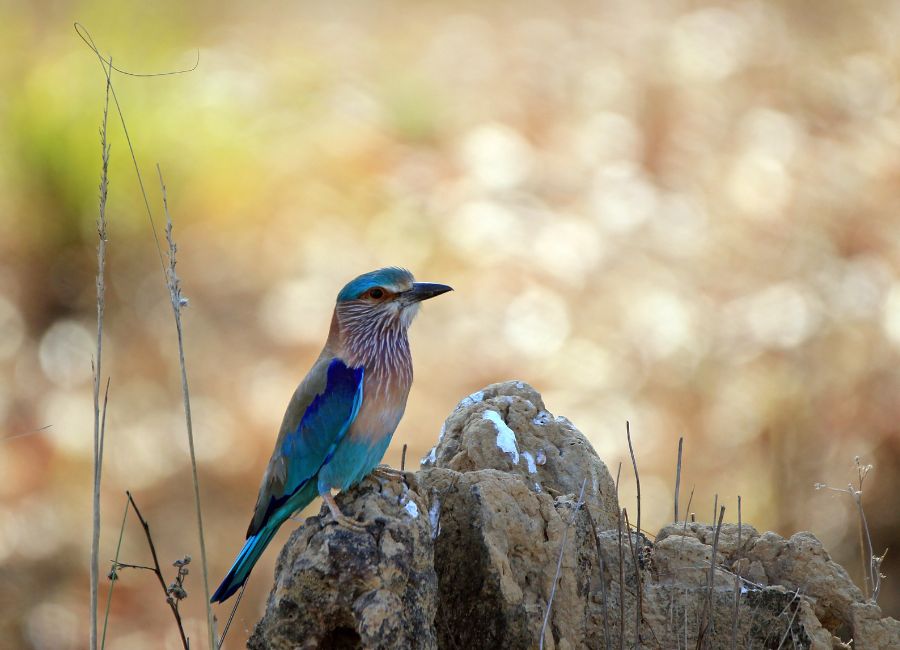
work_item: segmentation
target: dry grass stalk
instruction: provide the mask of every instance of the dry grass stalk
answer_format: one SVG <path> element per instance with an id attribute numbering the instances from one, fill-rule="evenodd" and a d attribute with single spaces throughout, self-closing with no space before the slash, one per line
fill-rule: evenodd
<path id="1" fill-rule="evenodd" d="M 582 505 L 584 492 L 587 480 L 586 476 L 583 480 L 579 495 L 573 511 L 571 519 L 565 524 L 560 548 L 555 576 L 548 601 L 541 630 L 539 648 L 543 650 L 546 629 L 548 624 L 554 598 L 561 573 L 563 555 L 566 546 L 569 528 L 573 524 Z"/>
<path id="2" fill-rule="evenodd" d="M 677 460 L 674 501 L 674 522 L 678 522 L 679 512 L 679 501 L 682 464 L 683 444 L 684 438 L 680 436 L 678 446 Z"/>
<path id="3" fill-rule="evenodd" d="M 636 579 L 636 597 L 635 620 L 635 648 L 639 649 L 641 645 L 642 602 L 642 585 L 640 571 L 640 563 L 637 552 L 632 539 L 631 528 L 628 518 L 627 509 L 623 508 L 622 511 L 625 522 L 625 528 L 628 538 L 628 542 L 634 564 Z M 638 529 L 637 535 L 640 537 L 640 533 Z"/>
<path id="4" fill-rule="evenodd" d="M 102 418 L 100 407 L 100 391 L 102 372 L 102 348 L 105 305 L 105 276 L 107 229 L 106 211 L 108 195 L 108 183 L 109 147 L 107 133 L 109 100 L 111 84 L 110 76 L 111 70 L 105 68 L 106 80 L 106 88 L 104 108 L 100 131 L 102 167 L 99 188 L 99 212 L 97 222 L 98 243 L 97 252 L 97 260 L 98 268 L 96 281 L 97 303 L 97 336 L 96 355 L 93 365 L 93 395 L 94 417 L 93 455 L 92 533 L 90 577 L 90 648 L 96 650 L 98 641 L 99 567 L 99 550 L 101 521 L 100 500 L 103 448 L 103 436 L 105 432 L 105 419 L 108 394 L 108 382 L 104 399 Z"/>
<path id="5" fill-rule="evenodd" d="M 590 508 L 586 508 L 589 523 L 593 537 L 597 554 L 599 564 L 601 595 L 602 599 L 601 603 L 602 607 L 603 617 L 605 648 L 608 650 L 612 647 L 610 638 L 607 589 L 605 578 L 606 563 L 605 563 L 595 523 L 591 513 Z"/>
<path id="6" fill-rule="evenodd" d="M 195 451 L 192 423 L 189 387 L 186 370 L 181 315 L 181 309 L 189 303 L 181 293 L 180 280 L 176 274 L 177 248 L 173 235 L 173 225 L 168 208 L 166 187 L 158 164 L 157 168 L 162 194 L 164 211 L 166 218 L 166 236 L 169 262 L 166 276 L 176 327 L 182 385 L 182 392 L 191 465 L 196 516 L 198 529 L 203 583 L 206 609 L 209 640 L 209 647 L 213 650 L 217 649 L 212 611 L 210 600 L 208 570 L 200 496 L 199 481 Z"/>
<path id="7" fill-rule="evenodd" d="M 734 587 L 733 616 L 731 636 L 731 650 L 735 650 L 737 646 L 737 639 L 742 578 L 740 575 L 740 569 L 736 565 L 734 576 Z M 738 535 L 737 548 L 738 562 L 740 561 L 742 550 L 742 507 L 741 496 L 737 495 L 738 522 Z"/>
<path id="8" fill-rule="evenodd" d="M 715 530 L 709 574 L 707 580 L 707 596 L 701 616 L 700 630 L 699 628 L 696 648 L 699 650 L 706 647 L 709 625 L 711 617 L 712 605 L 712 597 L 716 564 L 716 557 L 719 539 L 725 511 L 725 507 L 723 505 L 719 512 L 718 519 Z"/>
<path id="9" fill-rule="evenodd" d="M 624 629 L 625 607 L 624 603 L 625 599 L 624 574 L 624 550 L 622 536 L 623 510 L 619 510 L 617 519 L 618 531 L 619 579 L 619 646 L 620 650 L 624 650 Z"/>
<path id="10" fill-rule="evenodd" d="M 630 455 L 635 475 L 636 483 L 637 514 L 636 525 L 636 529 L 640 534 L 641 528 L 641 500 L 640 479 L 630 433 L 630 423 L 626 420 L 626 432 Z"/>

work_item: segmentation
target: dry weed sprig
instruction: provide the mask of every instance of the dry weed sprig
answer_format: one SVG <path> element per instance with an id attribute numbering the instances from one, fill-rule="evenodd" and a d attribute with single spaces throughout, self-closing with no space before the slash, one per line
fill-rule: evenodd
<path id="1" fill-rule="evenodd" d="M 579 510 L 584 502 L 583 498 L 588 477 L 584 477 L 577 501 L 575 504 L 571 519 L 565 525 L 563 532 L 556 570 L 541 629 L 539 646 L 540 650 L 543 650 L 546 629 L 548 624 L 553 602 L 560 577 L 564 552 L 566 546 L 569 529 L 576 519 Z"/>
<path id="2" fill-rule="evenodd" d="M 155 546 L 148 523 L 143 517 L 130 492 L 126 492 L 128 500 L 143 528 L 148 544 L 153 562 L 153 567 L 145 567 L 138 565 L 128 565 L 117 562 L 113 568 L 113 572 L 122 567 L 146 569 L 154 573 L 165 595 L 166 601 L 173 613 L 184 649 L 189 650 L 190 646 L 184 630 L 182 621 L 178 606 L 179 599 L 172 598 L 167 584 L 161 571 Z"/>
<path id="3" fill-rule="evenodd" d="M 130 502 L 127 498 L 126 500 L 115 555 L 108 578 L 110 581 L 110 586 L 108 591 L 100 645 L 101 650 L 105 647 L 105 643 L 112 597 L 115 584 L 118 578 L 115 569 L 119 562 L 120 553 Z"/>
<path id="4" fill-rule="evenodd" d="M 849 484 L 847 488 L 842 489 L 829 486 L 823 483 L 813 484 L 816 490 L 828 490 L 850 495 L 857 509 L 858 516 L 860 557 L 862 567 L 865 597 L 876 603 L 881 589 L 881 582 L 885 577 L 881 572 L 881 566 L 887 554 L 887 549 L 879 556 L 875 556 L 870 532 L 862 502 L 863 487 L 865 479 L 874 466 L 870 464 L 863 465 L 860 456 L 855 456 L 854 460 L 857 471 L 857 485 Z"/>
<path id="5" fill-rule="evenodd" d="M 105 305 L 105 277 L 107 230 L 106 212 L 108 195 L 108 173 L 110 149 L 107 136 L 108 113 L 111 84 L 111 70 L 107 69 L 105 101 L 100 131 L 101 149 L 101 176 L 99 186 L 99 210 L 97 222 L 98 243 L 97 252 L 97 263 L 98 267 L 96 280 L 97 334 L 96 355 L 92 364 L 94 420 L 93 451 L 92 528 L 90 577 L 90 621 L 89 642 L 92 650 L 96 650 L 98 642 L 99 568 L 99 551 L 101 522 L 100 503 L 100 494 L 102 470 L 103 444 L 109 383 L 107 383 L 103 406 L 102 419 L 100 407 L 100 389 L 102 378 L 102 348 Z"/>
<path id="6" fill-rule="evenodd" d="M 176 273 L 177 257 L 177 247 L 173 235 L 173 224 L 168 208 L 166 187 L 158 164 L 157 168 L 162 194 L 163 206 L 166 219 L 166 238 L 168 245 L 168 264 L 166 277 L 175 321 L 181 376 L 183 401 L 192 473 L 193 488 L 200 549 L 202 574 L 208 626 L 209 646 L 212 650 L 216 650 L 217 646 L 214 629 L 214 624 L 210 602 L 207 556 L 206 551 L 198 475 L 193 433 L 189 387 L 185 362 L 181 309 L 188 304 L 188 300 L 182 295 L 180 281 Z"/>

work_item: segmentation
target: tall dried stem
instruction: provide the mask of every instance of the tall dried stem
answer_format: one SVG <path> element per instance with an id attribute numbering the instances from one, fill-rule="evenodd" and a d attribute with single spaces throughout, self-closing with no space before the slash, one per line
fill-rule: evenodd
<path id="1" fill-rule="evenodd" d="M 100 395 L 102 364 L 102 347 L 105 304 L 105 276 L 107 229 L 106 211 L 108 194 L 108 181 L 109 147 L 107 135 L 108 113 L 111 82 L 111 68 L 106 70 L 106 89 L 103 116 L 100 131 L 102 167 L 99 188 L 99 213 L 97 221 L 98 244 L 97 253 L 98 270 L 96 281 L 97 303 L 97 335 L 96 354 L 93 365 L 93 394 L 94 416 L 93 455 L 92 531 L 90 577 L 90 621 L 89 642 L 92 650 L 97 650 L 98 634 L 99 548 L 101 523 L 100 500 L 103 448 L 103 438 L 105 426 L 106 400 L 104 400 L 103 416 L 101 420 Z"/>
<path id="2" fill-rule="evenodd" d="M 158 164 L 157 168 L 162 194 L 164 210 L 166 218 L 166 238 L 168 245 L 168 264 L 166 276 L 176 327 L 182 385 L 182 391 L 191 465 L 195 507 L 198 530 L 209 641 L 209 647 L 213 650 L 217 648 L 210 598 L 207 557 L 205 543 L 198 474 L 193 433 L 189 387 L 185 361 L 181 309 L 189 303 L 181 292 L 180 280 L 176 274 L 177 248 L 173 235 L 173 226 L 168 207 L 166 187 Z"/>

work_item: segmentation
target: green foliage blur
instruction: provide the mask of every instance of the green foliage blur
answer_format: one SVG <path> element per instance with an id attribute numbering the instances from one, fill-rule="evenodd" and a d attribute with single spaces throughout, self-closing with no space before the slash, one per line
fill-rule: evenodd
<path id="1" fill-rule="evenodd" d="M 285 404 L 325 339 L 335 292 L 356 274 L 384 265 L 406 265 L 421 279 L 450 283 L 457 291 L 427 305 L 411 331 L 417 384 L 386 460 L 396 466 L 405 443 L 413 460 L 426 454 L 456 401 L 490 382 L 516 378 L 536 386 L 551 411 L 571 418 L 614 471 L 623 462 L 622 502 L 630 507 L 635 495 L 624 434 L 629 419 L 641 471 L 643 523 L 650 534 L 671 519 L 677 439 L 686 437 L 682 505 L 691 489 L 698 520 L 712 520 L 714 494 L 733 522 L 740 494 L 745 522 L 784 534 L 811 529 L 862 585 L 857 517 L 850 496 L 812 488 L 817 481 L 842 488 L 855 476 L 854 456 L 874 465 L 862 496 L 877 553 L 889 546 L 881 604 L 890 615 L 900 615 L 900 373 L 900 5 L 889 0 L 802 2 L 496 2 L 114 3 L 87 1 L 5 4 L 0 13 L 0 477 L 0 644 L 29 648 L 83 648 L 87 641 L 92 428 L 91 373 L 95 325 L 96 227 L 104 74 L 71 25 L 80 20 L 117 67 L 140 74 L 198 67 L 173 76 L 113 77 L 158 229 L 163 220 L 155 162 L 166 176 L 187 309 L 183 316 L 213 588 L 238 551 Z M 198 551 L 172 319 L 157 251 L 120 121 L 112 110 L 105 371 L 111 379 L 103 489 L 102 567 L 114 555 L 127 488 L 135 494 L 166 564 Z M 152 574 L 122 568 L 112 601 L 107 648 L 178 648 L 177 634 Z M 264 606 L 285 528 L 254 571 L 227 646 L 240 648 Z M 182 608 L 195 644 L 204 640 L 199 563 L 194 563 Z M 150 560 L 137 521 L 128 521 L 120 559 L 140 565 Z"/>

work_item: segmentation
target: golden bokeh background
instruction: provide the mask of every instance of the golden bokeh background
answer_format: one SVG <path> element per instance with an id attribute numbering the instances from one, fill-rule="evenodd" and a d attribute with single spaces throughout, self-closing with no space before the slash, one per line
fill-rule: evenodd
<path id="1" fill-rule="evenodd" d="M 862 496 L 877 553 L 889 546 L 881 604 L 893 616 L 900 614 L 900 153 L 900 5 L 891 0 L 591 2 L 499 2 L 113 3 L 88 1 L 5 4 L 0 10 L 0 444 L 0 636 L 11 648 L 82 648 L 87 638 L 92 436 L 91 363 L 95 325 L 96 220 L 104 78 L 99 64 L 71 27 L 80 20 L 118 67 L 140 73 L 199 66 L 188 75 L 113 78 L 159 228 L 163 220 L 154 163 L 162 165 L 179 245 L 179 270 L 190 305 L 183 316 L 213 589 L 239 549 L 284 405 L 323 343 L 336 291 L 357 273 L 393 263 L 457 290 L 426 305 L 411 333 L 417 383 L 386 460 L 398 466 L 403 443 L 414 460 L 426 454 L 456 401 L 487 383 L 515 378 L 534 384 L 553 413 L 565 415 L 586 433 L 613 473 L 622 462 L 622 504 L 633 508 L 635 491 L 624 430 L 630 420 L 641 475 L 643 523 L 651 534 L 672 517 L 677 439 L 686 438 L 682 505 L 691 489 L 698 519 L 711 520 L 715 494 L 732 522 L 742 495 L 744 521 L 784 534 L 811 529 L 861 584 L 857 517 L 849 495 L 813 489 L 817 481 L 843 489 L 855 475 L 854 456 L 875 465 Z M 111 378 L 103 486 L 102 563 L 114 556 L 127 488 L 151 523 L 162 563 L 193 554 L 183 609 L 194 644 L 203 647 L 203 598 L 173 322 L 161 270 L 122 128 L 113 112 L 107 313 L 103 370 Z M 107 648 L 178 648 L 176 631 L 152 574 L 123 569 L 112 601 Z M 253 574 L 226 647 L 240 647 L 262 610 L 286 525 Z M 121 560 L 144 565 L 150 560 L 137 521 L 130 520 L 122 544 Z"/>

